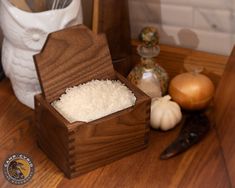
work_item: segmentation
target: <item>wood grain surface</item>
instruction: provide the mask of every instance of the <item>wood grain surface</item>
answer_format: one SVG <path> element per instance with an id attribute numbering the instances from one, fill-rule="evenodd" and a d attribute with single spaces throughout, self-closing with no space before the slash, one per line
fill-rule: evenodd
<path id="1" fill-rule="evenodd" d="M 43 91 L 44 98 L 40 95 L 35 97 L 35 111 L 38 140 L 39 145 L 51 160 L 65 173 L 67 177 L 71 178 L 105 165 L 147 147 L 149 135 L 150 106 L 151 100 L 148 96 L 133 85 L 126 79 L 114 71 L 112 64 L 107 42 L 103 34 L 95 34 L 82 25 L 74 27 L 66 29 L 50 34 L 44 47 L 42 52 L 35 56 L 37 70 Z M 70 123 L 59 115 L 51 106 L 50 101 L 58 99 L 61 94 L 64 93 L 66 88 L 82 84 L 95 79 L 110 79 L 119 80 L 130 89 L 136 97 L 135 105 L 129 108 L 122 110 L 89 123 L 81 122 Z M 59 51 L 52 50 L 59 46 Z"/>
<path id="2" fill-rule="evenodd" d="M 215 99 L 215 112 L 214 117 L 216 121 L 216 125 L 223 150 L 224 155 L 231 181 L 232 181 L 232 186 L 235 187 L 235 86 L 234 82 L 235 78 L 235 47 L 230 57 L 224 73 L 218 88 Z"/>
<path id="3" fill-rule="evenodd" d="M 36 187 L 49 188 L 62 187 L 101 188 L 105 187 L 114 188 L 141 188 L 145 187 L 152 188 L 206 188 L 210 187 L 217 188 L 231 188 L 230 181 L 216 132 L 213 128 L 205 139 L 200 143 L 185 153 L 166 161 L 159 160 L 159 156 L 161 152 L 177 135 L 180 127 L 177 127 L 171 131 L 165 132 L 151 130 L 150 133 L 149 147 L 142 151 L 100 168 L 76 178 L 72 180 L 65 178 L 61 171 L 52 163 L 38 147 L 36 143 L 36 132 L 33 126 L 33 111 L 19 103 L 15 97 L 11 88 L 9 80 L 0 81 L 0 102 L 1 106 L 0 111 L 0 159 L 2 164 L 7 156 L 16 152 L 20 152 L 30 155 L 35 165 L 35 173 L 32 180 L 23 186 L 16 186 L 19 187 Z M 184 49 L 166 46 L 161 47 L 163 55 L 159 57 L 161 62 L 164 63 L 174 62 L 182 53 L 186 55 L 189 63 L 200 59 L 197 54 L 200 52 L 188 51 Z M 214 59 L 221 65 L 226 63 L 226 57 L 203 53 L 201 53 L 201 60 L 206 59 L 212 63 Z M 0 171 L 0 184 L 2 188 L 16 187 L 7 181 Z M 177 60 L 178 63 L 183 63 L 183 60 Z"/>
<path id="4" fill-rule="evenodd" d="M 103 34 L 97 35 L 90 31 L 87 27 L 82 25 L 69 28 L 62 31 L 55 32 L 49 35 L 45 45 L 40 53 L 34 56 L 36 67 L 39 77 L 40 83 L 43 93 L 43 94 L 48 102 L 51 102 L 58 98 L 65 90 L 66 88 L 70 87 L 84 83 L 93 79 L 107 79 L 113 78 L 115 74 L 114 71 L 110 54 L 105 36 Z"/>
<path id="5" fill-rule="evenodd" d="M 49 10 L 47 6 L 47 1 L 50 1 L 48 0 L 39 0 L 41 1 L 35 0 L 25 0 L 27 4 L 32 11 L 33 12 L 41 12 Z"/>
<path id="6" fill-rule="evenodd" d="M 47 103 L 41 95 L 36 96 L 36 105 L 35 112 L 37 137 L 39 145 L 47 155 L 59 168 L 63 170 L 67 177 L 74 177 L 114 161 L 135 152 L 145 148 L 148 144 L 150 109 L 150 98 L 133 86 L 132 90 L 137 98 L 135 106 L 132 107 L 88 123 L 81 122 L 77 122 L 70 124 L 66 121 L 53 109 L 49 103 Z M 123 79 L 123 84 L 127 81 Z"/>
<path id="7" fill-rule="evenodd" d="M 93 30 L 98 33 L 102 33 L 104 32 L 107 36 L 109 46 L 111 53 L 112 59 L 115 60 L 121 59 L 125 58 L 130 55 L 131 50 L 131 46 L 130 44 L 131 40 L 130 35 L 130 27 L 129 18 L 128 1 L 126 0 L 118 0 L 120 1 L 112 0 L 95 0 L 94 7 L 93 9 L 95 10 L 93 18 L 94 18 L 93 26 Z"/>
<path id="8" fill-rule="evenodd" d="M 18 8 L 25 11 L 32 12 L 32 10 L 29 6 L 25 0 L 10 0 L 10 4 L 11 3 Z"/>
<path id="9" fill-rule="evenodd" d="M 93 15 L 93 25 L 92 30 L 96 33 L 104 33 L 106 34 L 113 63 L 116 70 L 126 76 L 130 70 L 130 66 L 131 64 L 130 60 L 131 50 L 131 40 L 129 16 L 128 0 L 94 0 Z"/>

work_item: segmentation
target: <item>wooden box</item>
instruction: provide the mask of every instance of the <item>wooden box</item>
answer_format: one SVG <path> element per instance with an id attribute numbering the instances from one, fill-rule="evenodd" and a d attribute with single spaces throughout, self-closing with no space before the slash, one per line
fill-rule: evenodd
<path id="1" fill-rule="evenodd" d="M 52 161 L 64 172 L 67 177 L 71 178 L 91 170 L 109 163 L 122 157 L 140 150 L 146 148 L 148 141 L 150 110 L 150 98 L 130 83 L 113 69 L 110 55 L 106 40 L 104 35 L 96 35 L 89 30 L 84 26 L 80 25 L 66 29 L 50 34 L 44 47 L 40 54 L 34 56 L 37 71 L 42 91 L 42 94 L 35 96 L 35 109 L 37 137 L 38 143 L 41 148 Z M 84 83 L 93 79 L 118 79 L 132 90 L 137 99 L 134 106 L 88 123 L 80 122 L 70 123 L 53 108 L 50 103 L 58 98 L 64 92 L 66 88 Z"/>

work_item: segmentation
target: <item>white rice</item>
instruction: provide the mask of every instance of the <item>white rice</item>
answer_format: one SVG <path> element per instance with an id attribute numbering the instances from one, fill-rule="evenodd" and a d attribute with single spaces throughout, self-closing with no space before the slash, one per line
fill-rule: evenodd
<path id="1" fill-rule="evenodd" d="M 119 81 L 111 80 L 92 80 L 92 81 L 76 86 L 66 89 L 65 93 L 60 96 L 59 100 L 52 102 L 52 106 L 64 117 L 71 123 L 78 121 L 89 122 L 100 118 L 121 110 L 125 109 L 134 105 L 136 100 L 136 98 L 132 92 L 123 84 Z"/>

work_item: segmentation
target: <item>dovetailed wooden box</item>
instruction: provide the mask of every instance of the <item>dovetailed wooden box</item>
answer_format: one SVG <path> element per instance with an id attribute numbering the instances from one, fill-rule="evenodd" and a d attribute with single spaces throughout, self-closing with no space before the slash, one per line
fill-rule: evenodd
<path id="1" fill-rule="evenodd" d="M 56 32 L 49 35 L 47 41 L 40 54 L 34 56 L 36 67 L 42 90 L 42 94 L 35 96 L 35 109 L 37 137 L 38 143 L 41 148 L 52 161 L 64 172 L 67 177 L 72 178 L 81 174 L 87 172 L 145 148 L 148 144 L 148 140 L 150 112 L 150 98 L 130 83 L 113 69 L 111 58 L 106 39 L 104 35 L 96 35 L 84 26 L 80 25 Z M 119 80 L 132 90 L 137 99 L 134 106 L 88 123 L 80 122 L 70 123 L 53 108 L 50 103 L 58 98 L 64 92 L 66 88 L 84 83 L 93 79 L 112 79 Z"/>

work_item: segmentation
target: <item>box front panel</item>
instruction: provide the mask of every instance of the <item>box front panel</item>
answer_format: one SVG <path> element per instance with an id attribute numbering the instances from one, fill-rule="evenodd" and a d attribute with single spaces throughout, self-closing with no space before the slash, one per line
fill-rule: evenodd
<path id="1" fill-rule="evenodd" d="M 150 107 L 150 101 L 148 100 L 141 103 L 130 109 L 125 110 L 111 115 L 96 121 L 83 125 L 79 126 L 74 132 L 74 136 L 75 140 L 70 143 L 70 147 L 74 149 L 70 151 L 70 159 L 74 162 L 71 166 L 71 171 L 74 176 L 89 171 L 98 167 L 109 163 L 122 157 L 140 150 L 147 146 L 148 138 L 149 127 Z"/>

